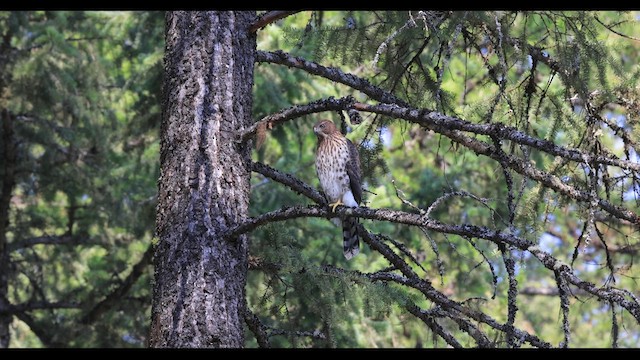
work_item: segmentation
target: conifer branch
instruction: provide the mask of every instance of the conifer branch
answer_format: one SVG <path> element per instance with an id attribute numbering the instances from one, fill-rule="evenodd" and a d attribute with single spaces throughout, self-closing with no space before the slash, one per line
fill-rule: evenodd
<path id="1" fill-rule="evenodd" d="M 300 57 L 296 57 L 281 50 L 273 52 L 261 51 L 256 51 L 256 61 L 261 62 L 278 64 L 301 69 L 311 74 L 323 77 L 330 80 L 343 84 L 360 91 L 374 99 L 381 102 L 397 104 L 403 106 L 407 106 L 409 104 L 379 87 L 375 86 L 365 79 L 344 72 L 338 68 L 332 67 L 327 67 Z"/>
<path id="2" fill-rule="evenodd" d="M 492 136 L 502 140 L 508 140 L 540 150 L 550 155 L 559 156 L 572 161 L 582 163 L 591 163 L 615 166 L 627 170 L 640 171 L 640 163 L 620 159 L 613 155 L 608 156 L 588 154 L 575 149 L 563 147 L 550 141 L 531 136 L 513 127 L 498 123 L 489 123 L 477 124 L 452 116 L 448 116 L 432 110 L 400 106 L 393 104 L 379 104 L 375 105 L 356 103 L 355 108 L 360 111 L 370 112 L 403 119 L 434 130 L 444 128 L 450 130 L 458 130 L 480 135 Z"/>
<path id="3" fill-rule="evenodd" d="M 520 344 L 515 340 L 517 340 L 513 333 L 516 314 L 518 309 L 517 304 L 517 294 L 518 296 L 517 281 L 515 271 L 515 262 L 512 258 L 510 253 L 505 245 L 499 245 L 499 247 L 503 260 L 508 276 L 508 296 L 507 294 L 508 312 L 507 321 L 505 325 L 508 327 L 507 336 L 507 343 L 510 348 L 517 348 Z"/>
<path id="4" fill-rule="evenodd" d="M 373 98 L 386 104 L 373 105 L 358 103 L 354 105 L 355 110 L 370 112 L 404 119 L 421 125 L 444 135 L 479 154 L 485 155 L 504 163 L 517 172 L 530 178 L 571 198 L 589 203 L 593 200 L 590 194 L 564 183 L 557 177 L 533 167 L 530 163 L 508 154 L 498 154 L 495 147 L 482 141 L 464 135 L 459 131 L 464 131 L 508 140 L 537 149 L 546 153 L 581 163 L 599 164 L 616 166 L 626 170 L 640 172 L 640 164 L 630 161 L 622 160 L 612 155 L 607 156 L 588 154 L 575 149 L 563 147 L 546 140 L 534 137 L 514 128 L 500 123 L 478 124 L 474 123 L 426 109 L 414 109 L 393 95 L 361 78 L 354 75 L 345 73 L 336 68 L 326 67 L 299 57 L 294 57 L 282 51 L 272 52 L 263 52 L 259 51 L 256 56 L 257 61 L 274 63 L 302 69 L 312 74 L 321 76 L 344 84 L 361 91 Z M 624 219 L 636 224 L 640 224 L 640 216 L 621 206 L 615 205 L 606 200 L 596 199 L 600 208 L 618 218 Z M 552 61 L 545 56 L 545 61 Z"/>
<path id="5" fill-rule="evenodd" d="M 593 284 L 582 280 L 571 271 L 570 267 L 543 250 L 531 241 L 512 234 L 498 231 L 482 226 L 468 224 L 456 225 L 446 224 L 434 219 L 427 218 L 419 214 L 387 209 L 373 209 L 362 207 L 356 208 L 338 207 L 334 214 L 327 207 L 312 206 L 296 206 L 292 207 L 286 207 L 252 218 L 228 230 L 225 235 L 229 239 L 233 239 L 242 234 L 249 232 L 262 225 L 268 223 L 303 217 L 320 217 L 329 218 L 337 216 L 355 216 L 368 219 L 391 222 L 408 225 L 420 226 L 433 231 L 444 233 L 488 240 L 498 245 L 504 244 L 529 252 L 535 257 L 548 269 L 555 271 L 559 269 L 562 277 L 569 283 L 603 300 L 611 300 L 628 310 L 640 323 L 640 303 L 633 298 L 629 300 L 627 294 L 617 288 L 606 286 L 600 288 Z M 411 274 L 415 274 L 409 267 L 405 261 L 398 257 L 391 262 L 404 273 L 403 269 Z M 390 249 L 386 255 L 395 254 Z M 380 252 L 381 246 L 374 248 Z M 379 245 L 382 242 L 375 240 Z"/>
<path id="6" fill-rule="evenodd" d="M 529 252 L 534 256 L 547 268 L 553 271 L 564 269 L 561 275 L 571 284 L 599 298 L 613 301 L 626 309 L 640 322 L 640 303 L 637 298 L 630 296 L 622 290 L 611 287 L 598 288 L 593 284 L 582 280 L 571 271 L 569 266 L 558 260 L 548 253 L 543 251 L 533 242 L 510 233 L 499 232 L 488 228 L 468 224 L 456 225 L 445 224 L 421 214 L 409 213 L 401 211 L 385 209 L 372 209 L 364 207 L 354 208 L 341 207 L 336 208 L 336 213 L 330 213 L 323 198 L 316 190 L 290 175 L 286 175 L 264 165 L 256 165 L 266 174 L 271 174 L 273 179 L 289 187 L 323 205 L 322 207 L 314 206 L 306 206 L 286 207 L 254 218 L 250 218 L 235 227 L 228 230 L 226 234 L 227 238 L 234 239 L 241 234 L 247 233 L 264 224 L 277 221 L 303 217 L 323 217 L 330 218 L 337 214 L 343 216 L 347 215 L 376 220 L 380 220 L 421 227 L 425 229 L 443 233 L 483 239 L 491 241 L 498 245 L 508 245 Z M 409 269 L 407 263 L 401 260 L 391 263 L 399 269 Z M 368 236 L 368 232 L 362 230 L 363 234 Z"/>
<path id="7" fill-rule="evenodd" d="M 615 305 L 613 302 L 609 302 L 609 305 L 611 309 L 612 317 L 612 348 L 618 348 L 619 327 L 616 314 Z"/>
<path id="8" fill-rule="evenodd" d="M 569 294 L 568 286 L 565 279 L 561 275 L 559 270 L 554 272 L 558 290 L 558 295 L 560 298 L 561 309 L 562 311 L 563 322 L 562 329 L 563 327 L 564 340 L 559 346 L 563 348 L 567 348 L 569 343 L 570 337 L 569 314 L 570 303 L 568 298 Z"/>
<path id="9" fill-rule="evenodd" d="M 88 324 L 95 322 L 101 316 L 106 312 L 113 308 L 131 288 L 140 277 L 151 262 L 154 253 L 154 249 L 153 245 L 149 245 L 142 257 L 132 268 L 129 274 L 119 286 L 108 294 L 105 298 L 94 305 L 83 317 L 80 321 L 81 323 Z"/>
<path id="10" fill-rule="evenodd" d="M 430 123 L 436 126 L 443 126 L 450 129 L 466 131 L 484 135 L 493 135 L 501 139 L 506 139 L 544 151 L 552 155 L 560 156 L 579 162 L 587 161 L 620 167 L 629 170 L 640 171 L 640 164 L 619 159 L 612 155 L 608 157 L 600 155 L 595 156 L 583 153 L 575 149 L 569 149 L 555 144 L 549 141 L 533 137 L 514 128 L 499 123 L 477 124 L 426 109 L 415 109 L 394 95 L 352 74 L 345 73 L 338 68 L 326 67 L 314 62 L 299 57 L 295 57 L 283 51 L 270 52 L 258 51 L 256 55 L 256 61 L 272 63 L 299 68 L 311 73 L 343 84 L 363 92 L 379 102 L 387 104 L 371 105 L 357 103 L 355 109 L 362 111 L 367 111 L 400 118 L 421 124 Z"/>
<path id="11" fill-rule="evenodd" d="M 448 332 L 441 326 L 438 323 L 435 319 L 432 311 L 426 311 L 417 307 L 414 303 L 409 302 L 405 307 L 410 313 L 421 320 L 435 333 L 445 340 L 448 344 L 454 348 L 463 348 L 463 346 Z"/>
<path id="12" fill-rule="evenodd" d="M 372 105 L 358 103 L 354 104 L 358 110 L 372 112 L 400 118 L 414 122 L 442 134 L 472 150 L 477 154 L 485 155 L 505 164 L 510 168 L 520 174 L 528 177 L 564 195 L 576 200 L 589 203 L 595 201 L 600 208 L 618 218 L 627 220 L 634 224 L 640 224 L 640 216 L 625 208 L 598 197 L 594 198 L 590 192 L 580 190 L 564 182 L 556 176 L 538 169 L 530 163 L 511 155 L 498 151 L 496 147 L 485 142 L 462 134 L 459 130 L 468 131 L 478 134 L 489 135 L 512 140 L 529 146 L 538 147 L 549 154 L 561 156 L 581 163 L 585 162 L 606 164 L 636 171 L 640 164 L 600 155 L 594 155 L 586 154 L 574 149 L 567 149 L 541 139 L 534 138 L 499 123 L 485 124 L 474 124 L 452 117 L 433 112 L 420 111 L 388 104 Z M 582 160 L 578 159 L 583 156 Z"/>

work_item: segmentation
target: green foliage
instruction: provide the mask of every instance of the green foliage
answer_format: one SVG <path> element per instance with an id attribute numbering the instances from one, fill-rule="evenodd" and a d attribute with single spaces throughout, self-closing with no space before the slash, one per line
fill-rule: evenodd
<path id="1" fill-rule="evenodd" d="M 80 302 L 81 308 L 29 311 L 30 320 L 14 318 L 11 346 L 142 347 L 147 336 L 150 312 L 150 266 L 123 297 L 91 324 L 79 322 L 91 308 L 119 286 L 152 242 L 158 169 L 164 19 L 162 13 L 150 12 L 0 12 L 0 33 L 13 50 L 0 52 L 0 107 L 18 115 L 18 180 L 12 198 L 8 236 L 10 247 L 35 237 L 72 235 L 73 243 L 59 245 L 43 244 L 12 250 L 9 299 L 14 305 L 31 301 Z M 640 139 L 640 101 L 637 90 L 639 45 L 603 27 L 617 22 L 616 31 L 638 38 L 637 14 L 612 12 L 475 12 L 427 13 L 429 27 L 418 12 L 376 11 L 321 11 L 298 13 L 258 32 L 258 49 L 281 50 L 363 77 L 416 107 L 434 109 L 478 124 L 500 122 L 530 135 L 590 153 L 603 148 L 622 159 L 636 159 L 612 128 L 590 119 L 583 104 L 572 105 L 568 99 L 626 99 L 627 104 L 602 110 L 633 139 Z M 269 327 L 286 331 L 270 339 L 274 347 L 442 347 L 447 345 L 405 309 L 409 303 L 429 310 L 433 305 L 413 289 L 371 280 L 362 275 L 387 268 L 387 260 L 364 244 L 360 255 L 348 262 L 342 257 L 342 231 L 325 218 L 294 219 L 261 227 L 250 233 L 250 254 L 253 260 L 246 288 L 248 307 Z M 350 138 L 359 146 L 365 178 L 365 206 L 418 212 L 402 199 L 424 210 L 446 193 L 463 190 L 483 200 L 457 196 L 444 200 L 430 215 L 443 223 L 480 225 L 509 232 L 508 190 L 501 165 L 419 125 L 363 113 L 364 123 L 350 127 Z M 410 250 L 418 263 L 410 266 L 447 296 L 504 322 L 507 318 L 508 279 L 499 248 L 485 241 L 429 232 L 387 222 L 360 220 L 369 231 L 385 235 Z M 590 209 L 511 171 L 516 212 L 512 230 L 569 264 Z M 255 69 L 253 117 L 256 121 L 281 109 L 327 97 L 353 95 L 358 101 L 371 102 L 362 93 L 297 69 L 258 63 Z M 254 151 L 253 158 L 318 187 L 314 166 L 315 139 L 311 127 L 321 117 L 338 121 L 346 114 L 324 113 L 290 121 L 269 131 L 264 147 Z M 611 307 L 583 294 L 571 299 L 572 347 L 602 347 L 611 345 Z M 559 297 L 520 295 L 515 326 L 541 336 L 557 346 L 563 339 Z M 500 148 L 577 187 L 586 188 L 589 178 L 586 168 L 504 140 Z M 252 174 L 251 217 L 286 206 L 307 204 L 311 201 L 258 174 Z M 589 245 L 581 245 L 574 269 L 585 280 L 602 286 L 610 276 L 601 242 L 591 230 Z M 553 275 L 529 254 L 512 250 L 519 289 L 556 289 Z M 637 249 L 638 233 L 626 224 L 597 223 L 609 247 Z M 638 276 L 632 253 L 614 252 L 615 286 L 633 290 Z M 611 180 L 607 192 L 601 187 L 598 194 L 638 212 L 632 182 Z M 615 307 L 620 331 L 619 346 L 636 346 L 639 328 L 632 316 Z M 477 345 L 454 321 L 439 318 L 439 324 L 467 346 Z M 534 60 L 524 44 L 542 49 L 563 71 L 554 71 L 541 60 Z M 476 324 L 502 347 L 507 340 L 482 325 Z M 328 339 L 295 335 L 296 330 L 328 334 Z M 619 169 L 606 171 L 612 180 L 628 174 Z M 247 330 L 247 347 L 258 346 L 253 335 Z M 399 253 L 398 246 L 387 239 L 387 244 Z"/>
<path id="2" fill-rule="evenodd" d="M 388 90 L 414 106 L 430 108 L 477 123 L 500 122 L 534 136 L 592 153 L 595 140 L 618 156 L 625 158 L 619 139 L 605 127 L 595 128 L 582 107 L 572 107 L 568 99 L 575 96 L 585 99 L 595 90 L 600 90 L 599 99 L 617 99 L 622 94 L 634 100 L 639 70 L 632 60 L 638 51 L 637 44 L 609 31 L 602 24 L 617 24 L 621 34 L 638 34 L 636 15 L 604 12 L 453 12 L 439 18 L 429 18 L 430 24 L 437 24 L 437 31 L 425 25 L 418 12 L 412 12 L 415 26 L 406 12 L 305 12 L 287 18 L 279 25 L 266 28 L 259 49 L 282 50 L 359 75 Z M 388 265 L 381 256 L 367 249 L 347 264 L 340 255 L 340 231 L 323 219 L 293 220 L 253 231 L 251 254 L 273 264 L 289 264 L 275 274 L 253 271 L 246 289 L 261 299 L 248 302 L 264 323 L 277 328 L 313 330 L 329 326 L 335 346 L 441 346 L 423 323 L 409 315 L 401 305 L 410 297 L 425 309 L 431 306 L 412 290 L 354 279 L 348 273 L 334 276 L 329 284 L 318 269 L 323 263 L 372 274 Z M 356 130 L 362 159 L 366 173 L 366 206 L 416 211 L 395 194 L 424 210 L 445 193 L 463 190 L 485 200 L 454 197 L 437 206 L 431 216 L 448 224 L 468 223 L 503 230 L 509 229 L 508 190 L 502 166 L 488 157 L 475 155 L 447 138 L 395 119 L 368 117 L 372 131 Z M 381 232 L 407 246 L 425 269 L 414 268 L 432 281 L 437 288 L 460 302 L 468 298 L 471 305 L 500 321 L 506 321 L 508 281 L 500 250 L 484 241 L 410 229 L 405 226 L 362 220 L 369 232 Z M 519 236 L 535 241 L 563 262 L 569 262 L 590 209 L 511 171 L 516 208 L 513 227 Z M 313 138 L 308 120 L 300 119 L 274 130 L 256 158 L 317 187 L 313 166 Z M 611 346 L 611 310 L 589 297 L 571 300 L 570 324 L 573 331 L 570 346 Z M 515 325 L 558 345 L 563 338 L 558 297 L 519 295 Z M 518 145 L 503 140 L 502 149 L 582 189 L 589 183 L 584 168 L 534 149 L 525 153 Z M 282 186 L 255 175 L 251 213 L 256 215 L 285 206 L 308 202 Z M 529 254 L 513 251 L 519 290 L 556 288 L 555 279 Z M 591 232 L 591 245 L 582 245 L 575 269 L 582 278 L 602 286 L 608 273 L 601 245 L 593 245 L 596 234 Z M 362 94 L 317 77 L 305 79 L 312 85 L 306 98 L 296 97 L 295 104 L 322 97 L 352 95 L 363 102 Z M 636 233 L 622 224 L 605 231 L 608 245 L 638 244 Z M 617 318 L 625 324 L 618 342 L 620 346 L 633 346 L 639 330 L 632 317 L 616 308 Z M 566 72 L 553 71 L 539 60 L 533 60 L 525 46 L 513 44 L 518 41 L 541 49 Z M 624 116 L 626 130 L 638 136 L 637 115 L 616 107 L 606 116 Z M 321 346 L 302 337 L 272 338 L 275 346 Z M 616 273 L 616 286 L 633 290 L 636 269 Z M 632 269 L 632 256 L 616 252 L 614 268 Z M 473 339 L 461 335 L 457 324 L 442 320 L 441 325 L 467 342 L 464 346 L 475 346 Z M 630 184 L 610 186 L 611 199 L 622 199 Z M 300 251 L 302 259 L 292 268 L 283 249 Z M 301 84 L 280 82 L 280 93 L 293 93 Z M 358 307 L 375 301 L 386 310 L 373 313 Z M 259 100 L 271 87 L 257 87 L 254 93 Z M 503 347 L 507 340 L 482 326 Z M 290 309 L 285 314 L 269 310 L 268 304 Z M 325 301 L 333 301 L 333 311 L 340 311 L 340 316 L 331 316 Z M 272 103 L 254 102 L 255 109 L 273 108 Z M 339 284 L 348 284 L 350 290 L 341 292 Z M 630 201 L 623 202 L 631 209 L 639 209 Z M 429 243 L 434 242 L 439 254 L 435 254 Z M 294 278 L 303 277 L 304 288 Z M 491 142 L 489 137 L 477 136 L 481 140 Z M 297 307 L 307 305 L 303 313 Z"/>
<path id="3" fill-rule="evenodd" d="M 10 301 L 15 304 L 37 301 L 46 302 L 77 302 L 81 309 L 33 311 L 31 329 L 50 346 L 143 346 L 147 331 L 150 297 L 149 272 L 140 277 L 126 296 L 94 323 L 81 324 L 79 318 L 119 286 L 149 246 L 155 218 L 155 197 L 158 172 L 158 148 L 157 131 L 159 124 L 163 17 L 161 13 L 101 12 L 14 12 L 1 15 L 0 30 L 10 41 L 12 49 L 10 61 L 2 71 L 2 77 L 11 80 L 4 89 L 0 104 L 18 116 L 16 131 L 18 147 L 18 176 L 8 234 L 10 245 L 18 246 L 31 238 L 47 236 L 65 240 L 70 245 L 35 245 L 14 251 L 10 254 L 13 268 L 10 284 Z M 12 347 L 30 346 L 38 343 L 31 332 L 16 318 L 12 327 Z"/>

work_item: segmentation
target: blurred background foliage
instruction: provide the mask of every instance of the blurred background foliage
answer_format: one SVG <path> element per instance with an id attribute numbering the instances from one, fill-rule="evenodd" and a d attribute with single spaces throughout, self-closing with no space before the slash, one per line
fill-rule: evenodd
<path id="1" fill-rule="evenodd" d="M 11 304 L 69 302 L 72 307 L 26 311 L 13 317 L 10 346 L 144 347 L 150 314 L 151 265 L 132 278 L 132 267 L 145 259 L 154 229 L 158 168 L 164 17 L 162 12 L 0 12 L 0 34 L 11 50 L 0 53 L 0 107 L 16 114 L 17 181 L 11 201 L 7 239 L 10 250 L 9 299 Z M 305 11 L 258 31 L 258 50 L 282 50 L 368 79 L 413 105 L 433 109 L 477 123 L 499 121 L 555 143 L 590 150 L 594 139 L 617 157 L 638 161 L 611 129 L 603 127 L 598 135 L 583 139 L 591 127 L 584 110 L 568 100 L 577 93 L 584 99 L 596 89 L 603 98 L 621 96 L 636 102 L 640 43 L 616 34 L 597 23 L 615 24 L 618 32 L 640 38 L 636 12 L 453 12 L 435 34 L 421 23 L 408 27 L 409 12 Z M 431 305 L 411 290 L 324 271 L 326 266 L 371 273 L 387 267 L 386 259 L 366 247 L 349 263 L 342 257 L 341 231 L 325 219 L 297 219 L 261 227 L 251 234 L 250 254 L 255 260 L 247 282 L 247 303 L 266 325 L 286 331 L 272 338 L 273 347 L 335 346 L 342 347 L 441 347 L 447 345 L 402 306 L 408 298 L 424 309 Z M 509 231 L 506 186 L 501 166 L 417 125 L 363 113 L 363 129 L 353 126 L 349 137 L 360 145 L 365 174 L 366 206 L 414 211 L 397 196 L 425 209 L 446 192 L 464 191 L 487 200 L 483 203 L 468 197 L 452 197 L 431 214 L 445 223 L 469 223 Z M 450 298 L 468 303 L 501 321 L 506 321 L 508 283 L 500 251 L 491 243 L 388 223 L 360 220 L 369 231 L 383 233 L 409 249 L 421 265 L 414 268 Z M 569 264 L 589 210 L 512 173 L 518 199 L 513 230 Z M 297 70 L 275 65 L 256 64 L 253 116 L 255 120 L 284 108 L 331 96 L 352 95 L 362 102 L 367 97 L 347 87 Z M 563 340 L 560 304 L 553 275 L 530 256 L 514 252 L 520 294 L 515 325 L 557 345 Z M 614 278 L 608 268 L 602 243 L 594 233 L 573 264 L 578 275 L 599 285 L 610 283 L 638 294 L 636 256 L 639 249 L 637 229 L 628 224 L 597 223 L 613 255 Z M 299 119 L 273 129 L 261 149 L 254 150 L 253 159 L 293 175 L 318 187 L 314 164 L 315 139 L 311 127 L 320 118 L 342 119 L 339 113 L 324 113 Z M 578 292 L 570 301 L 571 347 L 610 347 L 612 309 L 619 320 L 619 346 L 636 347 L 640 342 L 640 326 L 630 314 Z M 494 24 L 498 17 L 504 34 L 544 49 L 565 68 L 578 69 L 576 77 L 554 73 L 514 46 L 497 53 L 481 30 L 484 23 Z M 253 173 L 250 216 L 311 201 L 258 174 Z M 538 166 L 579 187 L 587 177 L 582 168 L 533 150 L 528 156 Z M 637 212 L 638 189 L 625 179 L 610 187 L 609 196 Z M 638 139 L 638 113 L 612 106 L 602 112 Z M 291 332 L 319 330 L 330 333 L 328 340 L 294 336 Z M 45 237 L 60 239 L 60 243 L 23 246 L 30 240 Z M 442 320 L 441 325 L 454 334 L 462 333 L 454 322 Z M 125 284 L 131 288 L 113 300 L 108 296 Z M 464 346 L 475 346 L 473 339 L 460 335 Z M 247 347 L 258 345 L 247 329 Z M 96 307 L 110 298 L 105 309 L 95 316 Z M 379 46 L 402 28 L 384 49 Z M 609 172 L 611 179 L 625 174 Z"/>

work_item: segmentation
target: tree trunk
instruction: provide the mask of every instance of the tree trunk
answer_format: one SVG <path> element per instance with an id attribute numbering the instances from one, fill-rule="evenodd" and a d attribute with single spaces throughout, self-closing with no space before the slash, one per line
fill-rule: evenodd
<path id="1" fill-rule="evenodd" d="M 160 174 L 156 232 L 158 239 L 154 260 L 155 268 L 151 325 L 149 343 L 153 347 L 242 347 L 244 343 L 243 317 L 247 266 L 247 241 L 245 235 L 231 242 L 221 237 L 223 231 L 247 218 L 250 189 L 250 148 L 234 141 L 234 133 L 251 125 L 253 72 L 256 47 L 255 35 L 248 30 L 255 17 L 255 12 L 214 11 L 210 12 L 167 12 L 166 19 L 165 77 L 161 134 Z"/>
<path id="2" fill-rule="evenodd" d="M 9 218 L 10 202 L 15 184 L 15 167 L 16 161 L 13 116 L 7 110 L 3 110 L 0 114 L 0 120 L 2 124 L 3 159 L 2 160 L 4 164 L 2 186 L 0 197 L 0 348 L 6 348 L 9 346 L 10 338 L 9 328 L 12 321 L 12 314 L 8 312 L 9 305 L 8 294 L 9 260 L 9 256 L 7 242 L 7 232 L 9 224 Z"/>

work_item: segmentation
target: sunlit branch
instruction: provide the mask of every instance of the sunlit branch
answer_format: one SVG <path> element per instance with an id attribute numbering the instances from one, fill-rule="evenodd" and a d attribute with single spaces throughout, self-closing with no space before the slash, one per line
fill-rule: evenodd
<path id="1" fill-rule="evenodd" d="M 332 97 L 315 101 L 304 105 L 296 105 L 273 114 L 267 115 L 255 123 L 238 134 L 239 141 L 245 141 L 255 133 L 260 126 L 265 126 L 268 130 L 286 121 L 306 115 L 327 111 L 346 110 L 355 100 L 350 96 L 340 98 L 336 99 Z"/>
<path id="2" fill-rule="evenodd" d="M 266 26 L 279 20 L 299 12 L 300 11 L 267 11 L 259 16 L 257 20 L 250 26 L 249 31 L 251 32 L 255 32 L 260 29 Z"/>

